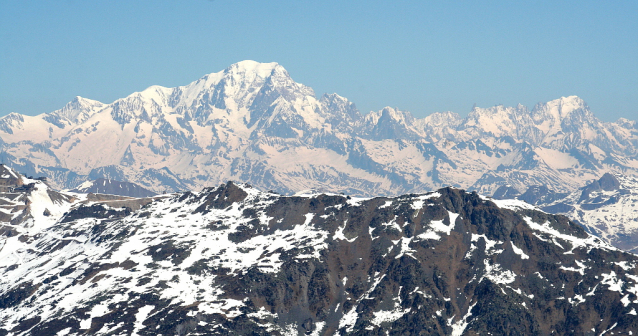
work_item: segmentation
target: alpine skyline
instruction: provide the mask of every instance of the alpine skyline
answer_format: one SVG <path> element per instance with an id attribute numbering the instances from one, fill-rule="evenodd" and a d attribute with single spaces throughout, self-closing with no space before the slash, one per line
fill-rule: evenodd
<path id="1" fill-rule="evenodd" d="M 364 113 L 390 106 L 424 117 L 434 112 L 452 111 L 465 116 L 474 105 L 488 107 L 496 105 L 515 106 L 519 103 L 530 107 L 557 97 L 575 95 L 582 97 L 603 121 L 614 121 L 620 117 L 635 119 L 638 104 L 636 55 L 638 48 L 638 23 L 632 18 L 638 6 L 629 0 L 610 3 L 568 1 L 557 3 L 512 4 L 498 1 L 487 4 L 464 2 L 452 4 L 442 3 L 323 2 L 319 3 L 286 1 L 273 3 L 216 1 L 195 1 L 178 4 L 170 1 L 143 1 L 132 3 L 105 1 L 88 3 L 73 1 L 50 3 L 36 0 L 27 6 L 17 1 L 1 0 L 0 21 L 0 116 L 13 112 L 30 115 L 48 113 L 61 108 L 76 95 L 106 103 L 153 85 L 173 87 L 245 59 L 283 64 L 296 80 L 315 89 L 317 94 L 334 93 L 347 97 Z"/>

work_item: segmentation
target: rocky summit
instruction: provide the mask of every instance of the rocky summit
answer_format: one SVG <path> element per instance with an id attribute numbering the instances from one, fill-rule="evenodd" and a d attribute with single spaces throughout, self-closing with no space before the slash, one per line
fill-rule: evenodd
<path id="1" fill-rule="evenodd" d="M 475 108 L 464 118 L 453 112 L 435 113 L 424 118 L 415 118 L 409 112 L 390 107 L 364 114 L 349 100 L 336 94 L 317 96 L 311 88 L 295 81 L 280 64 L 242 61 L 183 86 L 172 88 L 153 86 L 107 104 L 78 96 L 59 110 L 34 116 L 12 113 L 0 119 L 0 161 L 29 175 L 44 176 L 58 189 L 72 189 L 87 181 L 103 179 L 136 183 L 154 192 L 197 190 L 231 180 L 249 183 L 263 190 L 273 190 L 288 196 L 306 188 L 362 196 L 388 196 L 428 191 L 449 185 L 490 195 L 500 186 L 506 184 L 521 191 L 532 185 L 541 185 L 560 193 L 570 193 L 610 171 L 638 177 L 638 122 L 625 119 L 609 123 L 599 120 L 580 97 L 564 97 L 533 106 Z"/>
<path id="2" fill-rule="evenodd" d="M 13 220 L 3 223 L 0 257 L 0 334 L 7 335 L 493 335 L 631 335 L 638 327 L 638 257 L 613 248 L 563 216 L 548 214 L 518 200 L 496 200 L 455 188 L 444 188 L 434 192 L 393 197 L 358 198 L 337 194 L 312 193 L 289 196 L 260 191 L 248 185 L 229 182 L 218 187 L 133 201 L 90 200 L 79 194 L 52 199 L 53 192 L 44 181 L 25 180 L 34 187 L 20 193 L 28 205 L 5 211 Z"/>

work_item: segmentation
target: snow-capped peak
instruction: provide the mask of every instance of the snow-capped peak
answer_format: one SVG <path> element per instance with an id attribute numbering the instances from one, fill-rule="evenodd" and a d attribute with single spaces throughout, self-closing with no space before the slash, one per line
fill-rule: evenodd
<path id="1" fill-rule="evenodd" d="M 281 71 L 282 69 L 285 73 L 285 69 L 276 62 L 266 63 L 261 63 L 251 60 L 245 60 L 234 64 L 229 67 L 226 71 L 230 73 L 234 72 L 237 73 L 254 74 L 262 78 L 265 78 L 273 74 L 273 71 L 277 70 Z"/>
<path id="2" fill-rule="evenodd" d="M 524 106 L 520 105 L 516 107 L 506 107 L 502 105 L 498 105 L 490 108 L 484 108 L 474 107 L 463 123 L 463 128 L 465 128 L 468 134 L 475 136 L 481 136 L 485 134 L 491 134 L 495 136 L 512 136 L 518 134 L 521 130 L 519 129 L 529 123 L 521 121 L 529 118 L 527 110 Z"/>
<path id="3" fill-rule="evenodd" d="M 387 106 L 381 110 L 377 112 L 371 111 L 365 118 L 376 123 L 380 122 L 384 120 L 390 120 L 404 124 L 414 119 L 410 113 L 406 111 L 401 111 L 396 108 L 394 108 Z"/>
<path id="4" fill-rule="evenodd" d="M 277 63 L 262 63 L 248 60 L 233 64 L 224 70 L 216 73 L 211 73 L 188 85 L 176 88 L 174 95 L 170 98 L 180 102 L 179 104 L 188 108 L 193 105 L 207 104 L 222 109 L 240 109 L 244 107 L 248 108 L 253 104 L 253 100 L 259 97 L 266 98 L 266 108 L 279 96 L 289 101 L 308 96 L 314 99 L 314 91 L 310 88 L 295 82 L 284 68 Z"/>
<path id="5" fill-rule="evenodd" d="M 272 78 L 277 78 L 282 79 L 286 82 L 290 82 L 294 83 L 287 72 L 284 67 L 275 62 L 269 63 L 261 63 L 251 60 L 247 60 L 233 64 L 220 73 L 210 75 L 210 77 L 225 81 L 227 86 L 233 87 L 238 86 L 244 87 L 256 84 L 260 86 L 264 84 L 267 79 Z"/>
<path id="6" fill-rule="evenodd" d="M 96 100 L 85 98 L 80 96 L 76 96 L 71 102 L 67 104 L 67 106 L 71 105 L 80 106 L 90 106 L 99 105 L 103 105 L 105 104 L 101 102 Z"/>
<path id="7" fill-rule="evenodd" d="M 504 182 L 520 188 L 533 184 L 553 185 L 557 191 L 570 192 L 581 186 L 583 180 L 599 175 L 600 169 L 637 171 L 635 163 L 627 159 L 636 156 L 638 134 L 634 122 L 603 123 L 594 117 L 579 96 L 564 97 L 538 106 L 533 112 L 521 105 L 510 107 L 477 108 L 465 119 L 452 112 L 438 113 L 418 120 L 408 112 L 389 107 L 363 116 L 351 101 L 336 94 L 327 94 L 317 99 L 312 89 L 294 81 L 280 64 L 242 61 L 216 73 L 212 73 L 184 86 L 173 88 L 153 86 L 107 105 L 79 97 L 58 112 L 34 117 L 12 114 L 0 120 L 0 135 L 5 161 L 49 177 L 52 184 L 71 189 L 81 181 L 103 177 L 132 181 L 161 194 L 169 180 L 171 190 L 197 189 L 231 179 L 243 180 L 259 187 L 285 193 L 315 187 L 336 191 L 348 190 L 361 196 L 429 190 L 445 184 L 491 192 Z M 68 121 L 85 113 L 93 113 L 83 122 Z M 75 109 L 96 106 L 81 113 Z M 525 170 L 523 175 L 514 175 L 516 170 Z"/>
<path id="8" fill-rule="evenodd" d="M 424 118 L 424 123 L 431 126 L 436 127 L 456 127 L 460 123 L 462 119 L 459 114 L 449 111 L 444 112 L 436 112 Z"/>
<path id="9" fill-rule="evenodd" d="M 73 100 L 66 104 L 62 109 L 54 111 L 49 115 L 56 118 L 65 120 L 71 123 L 77 123 L 85 121 L 89 116 L 103 108 L 105 104 L 96 100 L 87 99 L 77 95 Z"/>
<path id="10" fill-rule="evenodd" d="M 255 82 L 256 81 L 260 82 L 269 77 L 275 75 L 280 75 L 286 77 L 290 77 L 284 67 L 275 62 L 267 63 L 261 63 L 250 60 L 246 60 L 231 65 L 227 68 L 221 71 L 205 75 L 196 81 L 183 87 L 185 89 L 196 87 L 213 87 L 223 80 L 232 85 L 237 85 Z"/>
<path id="11" fill-rule="evenodd" d="M 1 120 L 6 123 L 7 122 L 17 121 L 20 122 L 24 121 L 24 116 L 21 114 L 15 112 L 11 112 L 1 118 L 0 119 Z"/>
<path id="12" fill-rule="evenodd" d="M 168 88 L 158 85 L 154 85 L 149 87 L 141 92 L 137 93 L 140 96 L 150 100 L 154 101 L 158 104 L 165 105 L 172 94 L 174 90 L 173 88 Z"/>
<path id="13" fill-rule="evenodd" d="M 533 118 L 538 124 L 551 119 L 559 122 L 564 119 L 575 111 L 580 110 L 589 110 L 586 104 L 579 96 L 568 96 L 553 100 L 546 103 L 540 103 L 536 105 L 532 111 Z"/>

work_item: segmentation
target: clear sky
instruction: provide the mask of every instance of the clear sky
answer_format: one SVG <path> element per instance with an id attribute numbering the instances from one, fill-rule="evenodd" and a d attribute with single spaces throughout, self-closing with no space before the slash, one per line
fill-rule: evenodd
<path id="1" fill-rule="evenodd" d="M 233 63 L 248 59 L 264 62 L 277 62 L 286 68 L 294 80 L 314 88 L 317 95 L 335 92 L 353 101 L 363 113 L 392 105 L 421 117 L 437 111 L 453 111 L 465 116 L 475 104 L 483 108 L 501 104 L 511 106 L 521 103 L 531 108 L 534 104 L 570 95 L 581 96 L 601 120 L 612 121 L 620 117 L 638 120 L 638 1 L 316 1 L 304 0 L 276 1 L 206 0 L 20 1 L 0 0 L 0 116 L 12 112 L 34 115 L 59 109 L 77 95 L 108 103 L 155 84 L 170 87 L 188 84 L 208 73 L 221 71 Z"/>

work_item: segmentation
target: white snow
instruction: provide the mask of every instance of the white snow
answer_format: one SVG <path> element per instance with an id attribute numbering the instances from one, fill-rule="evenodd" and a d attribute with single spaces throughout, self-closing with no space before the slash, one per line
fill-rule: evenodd
<path id="1" fill-rule="evenodd" d="M 532 205 L 523 201 L 514 199 L 507 199 L 503 200 L 489 199 L 493 202 L 499 207 L 506 209 L 512 210 L 525 209 L 536 210 L 540 211 L 539 209 Z"/>
<path id="2" fill-rule="evenodd" d="M 524 250 L 522 250 L 517 247 L 516 247 L 514 243 L 510 241 L 510 243 L 515 253 L 521 256 L 521 259 L 529 259 L 529 256 L 522 251 Z"/>
<path id="3" fill-rule="evenodd" d="M 353 331 L 355 325 L 358 318 L 358 314 L 356 311 L 357 306 L 355 304 L 347 313 L 343 315 L 339 322 L 339 329 L 346 327 L 346 332 L 349 333 Z"/>
<path id="4" fill-rule="evenodd" d="M 494 264 L 490 263 L 487 259 L 484 259 L 485 273 L 483 277 L 488 279 L 492 282 L 496 284 L 509 284 L 515 281 L 516 277 L 515 273 L 509 270 L 504 269 L 498 264 Z"/>
<path id="5" fill-rule="evenodd" d="M 451 327 L 452 327 L 452 331 L 451 335 L 454 336 L 461 336 L 467 327 L 469 323 L 468 319 L 472 316 L 471 311 L 476 304 L 476 302 L 468 307 L 467 313 L 460 319 L 456 322 L 455 323 L 451 323 L 453 316 L 448 322 Z"/>
<path id="6" fill-rule="evenodd" d="M 136 319 L 135 326 L 135 328 L 132 334 L 133 335 L 138 335 L 138 331 L 144 327 L 143 323 L 146 319 L 151 311 L 156 307 L 152 305 L 147 305 L 142 307 L 141 307 L 135 315 Z"/>
<path id="7" fill-rule="evenodd" d="M 415 250 L 410 248 L 409 245 L 412 241 L 413 238 L 402 237 L 400 240 L 400 250 L 399 254 L 395 257 L 395 259 L 399 259 L 404 255 L 406 255 L 418 260 L 418 259 L 412 254 L 418 252 Z"/>
<path id="8" fill-rule="evenodd" d="M 352 242 L 353 242 L 359 237 L 350 238 L 352 239 L 347 239 L 343 233 L 343 231 L 345 228 L 347 224 L 347 220 L 345 220 L 343 225 L 336 230 L 334 236 L 333 234 L 333 239 L 336 240 L 344 240 L 351 243 Z"/>
<path id="9" fill-rule="evenodd" d="M 292 80 L 285 69 L 276 63 L 242 61 L 216 73 L 212 73 L 184 86 L 169 88 L 154 85 L 109 104 L 78 98 L 60 110 L 37 116 L 24 116 L 13 113 L 0 119 L 4 127 L 0 134 L 5 143 L 10 144 L 7 153 L 40 167 L 67 168 L 76 173 L 87 174 L 94 168 L 117 165 L 129 180 L 139 182 L 149 188 L 162 189 L 160 182 L 145 175 L 145 169 L 161 170 L 166 168 L 184 180 L 188 188 L 196 190 L 243 176 L 265 188 L 273 185 L 262 181 L 264 169 L 254 169 L 257 163 L 272 175 L 273 180 L 289 192 L 311 188 L 333 191 L 358 190 L 361 196 L 417 193 L 449 185 L 457 185 L 462 188 L 474 187 L 487 194 L 497 187 L 494 182 L 484 182 L 481 177 L 491 174 L 516 184 L 516 188 L 536 184 L 556 184 L 564 191 L 573 191 L 582 186 L 582 181 L 598 176 L 604 171 L 626 167 L 629 175 L 637 175 L 638 165 L 632 146 L 635 136 L 631 122 L 603 123 L 592 117 L 583 101 L 577 97 L 564 97 L 539 105 L 532 113 L 523 107 L 506 107 L 476 108 L 465 120 L 451 112 L 437 113 L 422 119 L 412 118 L 409 113 L 390 108 L 352 118 L 322 99 L 317 99 L 313 90 Z M 308 140 L 324 137 L 346 147 L 354 141 L 360 144 L 364 159 L 400 176 L 407 182 L 401 185 L 371 169 L 358 168 L 348 162 L 349 156 Z M 598 160 L 612 157 L 623 164 L 602 164 L 600 168 L 587 168 L 565 149 L 583 138 L 585 148 Z M 409 141 L 397 138 L 372 140 L 368 133 L 377 126 L 384 115 L 403 127 Z M 286 93 L 270 102 L 267 114 L 251 113 L 250 108 L 267 84 L 276 92 Z M 540 166 L 534 169 L 521 169 L 518 176 L 497 167 L 515 166 L 524 160 L 525 150 L 516 144 L 529 143 Z M 563 124 L 574 111 L 580 111 L 586 119 L 578 130 L 573 130 Z M 293 136 L 272 136 L 273 129 L 282 122 Z M 129 165 L 120 165 L 126 152 L 136 159 Z M 333 94 L 338 106 L 347 106 L 348 100 Z M 462 149 L 463 143 L 483 149 Z M 234 166 L 239 158 L 242 162 L 237 173 Z M 415 200 L 414 207 L 419 208 L 423 203 Z M 431 153 L 423 151 L 424 146 L 431 148 Z"/>
<path id="10" fill-rule="evenodd" d="M 589 268 L 582 262 L 577 260 L 575 260 L 576 265 L 577 263 L 578 268 L 561 266 L 560 269 L 575 272 L 582 274 L 580 275 L 585 275 L 585 271 Z"/>
<path id="11" fill-rule="evenodd" d="M 383 323 L 393 322 L 397 320 L 412 310 L 409 308 L 404 310 L 396 301 L 394 309 L 389 311 L 381 310 L 373 312 L 373 316 L 374 316 L 370 322 L 375 325 L 379 326 Z"/>
<path id="12" fill-rule="evenodd" d="M 417 196 L 415 201 L 411 204 L 412 209 L 417 210 L 418 210 L 422 209 L 424 204 L 425 204 L 425 200 L 441 197 L 441 194 L 437 192 L 431 192 L 433 193 L 424 194 L 426 195 Z"/>
<path id="13" fill-rule="evenodd" d="M 611 273 L 605 274 L 606 273 L 601 274 L 603 278 L 604 279 L 600 282 L 603 284 L 607 285 L 609 291 L 616 291 L 622 293 L 623 281 L 623 280 L 618 278 L 618 277 L 614 271 L 609 272 Z"/>
<path id="14" fill-rule="evenodd" d="M 450 235 L 455 226 L 456 221 L 459 216 L 458 214 L 448 211 L 448 215 L 449 225 L 445 225 L 443 220 L 437 220 L 431 221 L 429 225 L 429 229 L 425 232 L 419 234 L 415 237 L 419 240 L 427 240 L 429 239 L 438 240 L 442 237 L 438 233 L 445 233 L 446 235 Z"/>
<path id="15" fill-rule="evenodd" d="M 590 235 L 585 238 L 580 238 L 570 235 L 561 233 L 552 227 L 549 221 L 541 225 L 541 224 L 536 223 L 528 217 L 524 217 L 525 221 L 532 230 L 538 231 L 543 233 L 551 239 L 558 246 L 566 250 L 566 248 L 556 240 L 559 239 L 570 244 L 572 248 L 565 252 L 567 254 L 571 254 L 576 248 L 589 248 L 587 249 L 597 248 L 609 250 L 616 250 L 616 249 L 605 243 L 598 238 Z"/>

